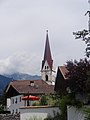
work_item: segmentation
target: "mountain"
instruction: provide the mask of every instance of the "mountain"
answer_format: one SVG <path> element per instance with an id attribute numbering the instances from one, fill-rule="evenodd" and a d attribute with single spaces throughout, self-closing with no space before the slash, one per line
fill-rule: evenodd
<path id="1" fill-rule="evenodd" d="M 14 79 L 12 80 L 36 80 L 41 79 L 41 76 L 35 75 L 31 75 L 23 73 L 15 73 L 10 75 L 4 74 L 4 76 Z"/>
<path id="2" fill-rule="evenodd" d="M 0 94 L 1 96 L 4 91 L 6 87 L 12 80 L 13 79 L 5 76 L 1 75 L 0 76 Z"/>
<path id="3" fill-rule="evenodd" d="M 36 75 L 32 75 L 20 73 L 15 73 L 10 75 L 3 74 L 5 75 L 0 75 L 0 95 L 2 95 L 7 85 L 13 80 L 36 80 L 41 79 L 41 76 Z"/>

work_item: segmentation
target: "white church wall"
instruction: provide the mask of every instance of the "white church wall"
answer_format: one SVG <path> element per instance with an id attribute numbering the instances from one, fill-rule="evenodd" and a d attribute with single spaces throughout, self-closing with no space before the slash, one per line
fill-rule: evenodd
<path id="1" fill-rule="evenodd" d="M 51 71 L 47 61 L 46 61 L 41 72 L 42 80 L 43 80 L 47 82 L 50 86 L 52 84 L 53 80 L 52 71 Z M 46 78 L 46 74 L 48 77 L 48 81 L 46 81 Z"/>

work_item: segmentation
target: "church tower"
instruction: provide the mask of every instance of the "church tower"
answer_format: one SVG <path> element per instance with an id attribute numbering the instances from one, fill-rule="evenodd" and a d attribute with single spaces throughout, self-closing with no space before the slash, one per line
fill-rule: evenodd
<path id="1" fill-rule="evenodd" d="M 50 48 L 49 39 L 48 35 L 48 31 L 47 29 L 46 38 L 46 42 L 45 46 L 44 57 L 42 61 L 41 75 L 43 80 L 45 81 L 50 85 L 51 85 L 53 81 L 52 78 L 52 74 L 53 62 Z"/>

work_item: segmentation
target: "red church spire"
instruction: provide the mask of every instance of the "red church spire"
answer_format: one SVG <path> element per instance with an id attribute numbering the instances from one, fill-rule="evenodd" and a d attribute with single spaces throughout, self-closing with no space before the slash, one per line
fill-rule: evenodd
<path id="1" fill-rule="evenodd" d="M 45 47 L 44 58 L 42 62 L 42 68 L 43 70 L 44 63 L 47 61 L 48 64 L 51 70 L 52 70 L 52 66 L 53 62 L 51 54 L 50 46 L 49 43 L 48 30 L 45 32 L 47 32 L 46 37 L 46 42 Z"/>

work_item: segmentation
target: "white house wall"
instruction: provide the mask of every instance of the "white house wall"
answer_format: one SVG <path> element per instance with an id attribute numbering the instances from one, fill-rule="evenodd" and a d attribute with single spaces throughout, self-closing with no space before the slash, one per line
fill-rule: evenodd
<path id="1" fill-rule="evenodd" d="M 21 102 L 20 100 L 20 96 L 22 99 L 22 95 L 17 96 L 11 97 L 11 105 L 9 106 L 9 110 L 11 113 L 12 114 L 19 113 L 20 112 L 19 108 L 22 106 L 24 106 L 25 102 L 24 104 L 25 101 L 21 99 Z M 16 101 L 17 98 L 17 103 Z M 14 99 L 14 104 L 13 102 Z"/>
<path id="2" fill-rule="evenodd" d="M 11 99 L 9 98 L 7 98 L 7 111 L 11 105 Z"/>

